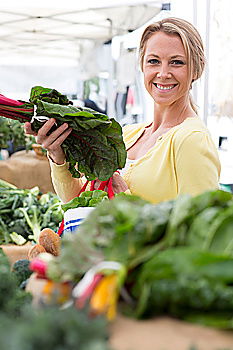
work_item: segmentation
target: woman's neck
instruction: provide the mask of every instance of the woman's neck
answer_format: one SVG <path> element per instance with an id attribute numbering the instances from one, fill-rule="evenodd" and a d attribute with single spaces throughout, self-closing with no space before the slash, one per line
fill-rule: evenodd
<path id="1" fill-rule="evenodd" d="M 197 116 L 195 112 L 189 104 L 178 105 L 176 104 L 168 106 L 164 106 L 158 105 L 155 102 L 154 109 L 154 118 L 153 125 L 152 127 L 154 131 L 158 129 L 168 129 L 180 124 L 181 123 L 187 118 L 189 117 L 193 117 Z"/>

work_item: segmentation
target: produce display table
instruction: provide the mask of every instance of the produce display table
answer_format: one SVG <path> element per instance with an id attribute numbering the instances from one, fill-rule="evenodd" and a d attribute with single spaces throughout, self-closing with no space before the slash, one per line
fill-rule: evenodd
<path id="1" fill-rule="evenodd" d="M 111 331 L 110 344 L 114 350 L 195 350 L 233 350 L 233 332 L 222 331 L 185 322 L 167 317 L 159 317 L 151 320 L 137 321 L 121 316 L 119 316 L 111 326 Z"/>
<path id="2" fill-rule="evenodd" d="M 50 174 L 50 168 L 48 160 L 46 156 L 37 156 L 34 151 L 19 151 L 14 153 L 11 157 L 6 160 L 0 160 L 0 178 L 16 186 L 21 189 L 30 188 L 38 186 L 43 193 L 50 192 L 54 192 Z"/>
<path id="3" fill-rule="evenodd" d="M 233 350 L 233 332 L 224 331 L 185 322 L 168 317 L 160 317 L 149 320 L 134 320 L 121 315 L 119 315 L 110 325 L 110 344 L 113 350 L 195 350 Z M 45 280 L 35 278 L 35 274 L 32 274 L 26 289 L 33 294 L 34 305 L 38 304 L 45 281 Z"/>

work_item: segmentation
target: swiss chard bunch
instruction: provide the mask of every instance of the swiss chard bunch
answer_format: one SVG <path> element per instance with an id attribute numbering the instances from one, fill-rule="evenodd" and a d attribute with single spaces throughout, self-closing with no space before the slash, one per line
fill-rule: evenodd
<path id="1" fill-rule="evenodd" d="M 55 118 L 58 127 L 65 122 L 74 130 L 63 143 L 62 146 L 65 153 L 67 162 L 69 162 L 69 169 L 73 177 L 80 177 L 80 173 L 84 173 L 88 180 L 93 180 L 97 178 L 102 181 L 109 179 L 116 170 L 124 167 L 126 159 L 126 151 L 122 136 L 122 129 L 119 123 L 114 119 L 88 108 L 72 106 L 66 96 L 53 89 L 44 88 L 40 86 L 36 86 L 31 89 L 30 101 L 36 105 L 36 115 L 39 118 L 33 118 L 32 127 L 35 131 L 39 130 L 45 121 L 42 117 Z M 78 170 L 75 169 L 78 162 Z"/>

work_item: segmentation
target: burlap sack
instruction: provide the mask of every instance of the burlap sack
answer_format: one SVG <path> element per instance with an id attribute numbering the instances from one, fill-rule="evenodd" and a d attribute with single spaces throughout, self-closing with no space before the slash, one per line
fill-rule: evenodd
<path id="1" fill-rule="evenodd" d="M 4 252 L 7 256 L 12 266 L 17 260 L 24 259 L 28 259 L 28 253 L 32 245 L 30 242 L 29 242 L 22 246 L 20 246 L 12 244 L 4 245 L 0 245 L 0 248 L 2 248 Z"/>
<path id="2" fill-rule="evenodd" d="M 32 188 L 37 185 L 43 193 L 50 192 L 54 192 L 50 174 L 50 168 L 48 160 L 46 156 L 37 156 L 34 151 L 19 151 L 14 153 L 11 157 L 6 160 L 0 160 L 0 178 L 8 182 L 13 184 L 21 189 Z"/>

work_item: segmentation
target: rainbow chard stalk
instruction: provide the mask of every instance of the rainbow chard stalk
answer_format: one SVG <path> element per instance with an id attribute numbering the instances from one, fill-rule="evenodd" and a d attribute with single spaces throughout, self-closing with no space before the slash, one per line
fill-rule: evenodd
<path id="1" fill-rule="evenodd" d="M 34 113 L 34 106 L 32 103 L 21 101 L 15 100 L 8 98 L 1 94 L 0 95 L 0 116 L 1 116 L 12 119 L 17 120 L 22 123 L 27 122 L 25 121 L 30 121 Z"/>

